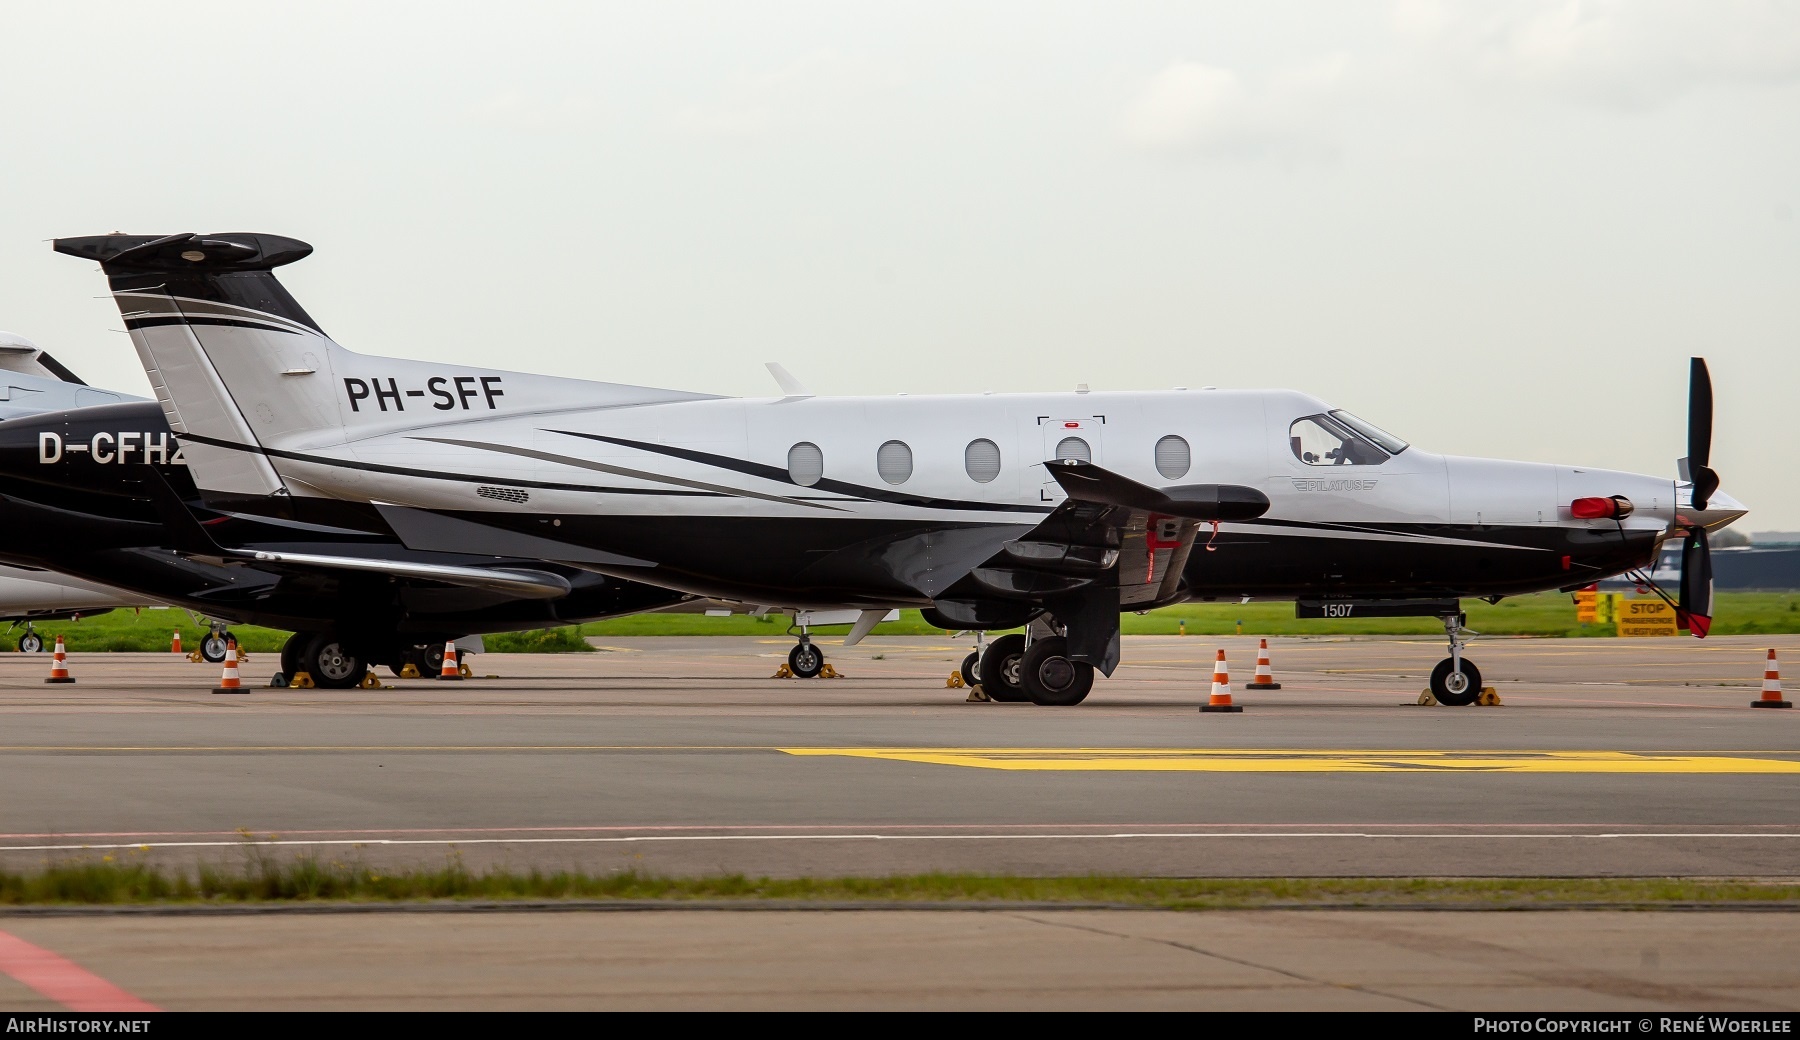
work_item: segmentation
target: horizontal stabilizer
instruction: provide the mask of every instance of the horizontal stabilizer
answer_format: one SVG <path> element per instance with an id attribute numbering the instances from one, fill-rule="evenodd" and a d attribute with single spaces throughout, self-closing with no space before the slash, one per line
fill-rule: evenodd
<path id="1" fill-rule="evenodd" d="M 393 559 L 266 551 L 240 551 L 232 553 L 232 557 L 253 560 L 257 563 L 380 573 L 399 578 L 441 582 L 447 584 L 487 590 L 521 598 L 538 599 L 553 599 L 568 595 L 571 587 L 566 579 L 552 572 L 520 568 L 486 568 L 412 562 Z"/>
<path id="2" fill-rule="evenodd" d="M 1271 505 L 1267 496 L 1257 489 L 1239 485 L 1201 484 L 1158 489 L 1089 463 L 1076 460 L 1058 460 L 1045 463 L 1050 473 L 1071 499 L 1140 510 L 1163 515 L 1203 521 L 1242 521 L 1262 516 Z"/>
<path id="3" fill-rule="evenodd" d="M 185 233 L 166 236 L 114 235 L 54 240 L 55 251 L 96 261 L 108 268 L 147 271 L 203 271 L 210 272 L 267 270 L 303 259 L 314 250 L 309 244 L 290 238 L 265 234 L 237 233 L 203 235 Z"/>

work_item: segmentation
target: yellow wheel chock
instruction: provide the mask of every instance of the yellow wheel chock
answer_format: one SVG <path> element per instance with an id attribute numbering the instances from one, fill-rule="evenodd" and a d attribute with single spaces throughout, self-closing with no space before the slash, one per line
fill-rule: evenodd
<path id="1" fill-rule="evenodd" d="M 315 689 L 316 685 L 309 672 L 300 669 L 289 680 L 289 688 L 306 689 Z"/>
<path id="2" fill-rule="evenodd" d="M 787 663 L 783 663 L 779 665 L 777 671 L 769 678 L 776 679 L 780 679 L 784 678 L 791 679 L 795 677 Z"/>
<path id="3" fill-rule="evenodd" d="M 946 682 L 945 688 L 954 689 L 958 689 L 965 688 L 960 669 L 951 672 Z"/>
<path id="4" fill-rule="evenodd" d="M 970 691 L 965 701 L 967 703 L 982 703 L 991 702 L 992 698 L 986 693 L 980 684 L 978 684 L 968 687 Z"/>
<path id="5" fill-rule="evenodd" d="M 415 664 L 408 662 L 403 665 L 399 673 L 399 677 L 403 679 L 416 679 L 420 678 L 420 672 Z"/>
<path id="6" fill-rule="evenodd" d="M 824 663 L 817 678 L 830 679 L 842 678 L 845 676 L 836 670 L 830 663 Z"/>

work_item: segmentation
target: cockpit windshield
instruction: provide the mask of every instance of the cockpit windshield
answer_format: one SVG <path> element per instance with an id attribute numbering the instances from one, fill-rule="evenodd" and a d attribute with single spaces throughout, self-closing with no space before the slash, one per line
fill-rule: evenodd
<path id="1" fill-rule="evenodd" d="M 1330 411 L 1329 414 L 1343 424 L 1382 448 L 1389 456 L 1398 455 L 1409 447 L 1409 443 L 1402 440 L 1342 409 Z"/>
<path id="2" fill-rule="evenodd" d="M 1404 450 L 1405 444 L 1341 411 L 1304 417 L 1293 422 L 1290 428 L 1290 445 L 1296 458 L 1310 466 L 1380 465 L 1399 450 Z M 1364 430 L 1381 437 L 1384 441 L 1398 446 L 1393 453 Z"/>

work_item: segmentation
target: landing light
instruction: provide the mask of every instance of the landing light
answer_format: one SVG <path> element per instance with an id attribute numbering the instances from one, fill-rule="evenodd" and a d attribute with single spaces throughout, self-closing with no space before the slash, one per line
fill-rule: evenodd
<path id="1" fill-rule="evenodd" d="M 1576 519 L 1621 519 L 1630 515 L 1634 508 L 1630 500 L 1622 496 L 1610 497 L 1587 497 L 1574 500 L 1570 506 L 1572 516 Z"/>

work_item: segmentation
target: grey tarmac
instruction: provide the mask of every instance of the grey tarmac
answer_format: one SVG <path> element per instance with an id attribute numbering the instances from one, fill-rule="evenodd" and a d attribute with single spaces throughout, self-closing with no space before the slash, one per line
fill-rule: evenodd
<path id="1" fill-rule="evenodd" d="M 1631 875 L 1796 876 L 1800 865 L 1800 716 L 1751 708 L 1770 644 L 1800 662 L 1793 636 L 1663 640 L 1487 640 L 1470 650 L 1505 704 L 1452 709 L 1414 703 L 1442 643 L 1418 638 L 1273 639 L 1278 691 L 1246 691 L 1257 644 L 1249 637 L 1128 637 L 1124 666 L 1076 709 L 972 702 L 943 683 L 970 641 L 938 637 L 875 637 L 849 650 L 824 643 L 843 680 L 771 680 L 790 643 L 771 638 L 607 640 L 594 655 L 481 655 L 472 681 L 387 680 L 390 690 L 266 690 L 272 654 L 245 662 L 246 696 L 212 695 L 217 668 L 162 654 L 71 655 L 75 686 L 46 686 L 47 655 L 0 654 L 0 867 L 18 869 L 90 855 L 233 864 L 260 856 L 302 855 L 364 863 L 640 870 L 669 874 L 874 875 L 931 871 L 1139 875 Z M 1241 715 L 1203 714 L 1215 647 L 1228 649 Z"/>

